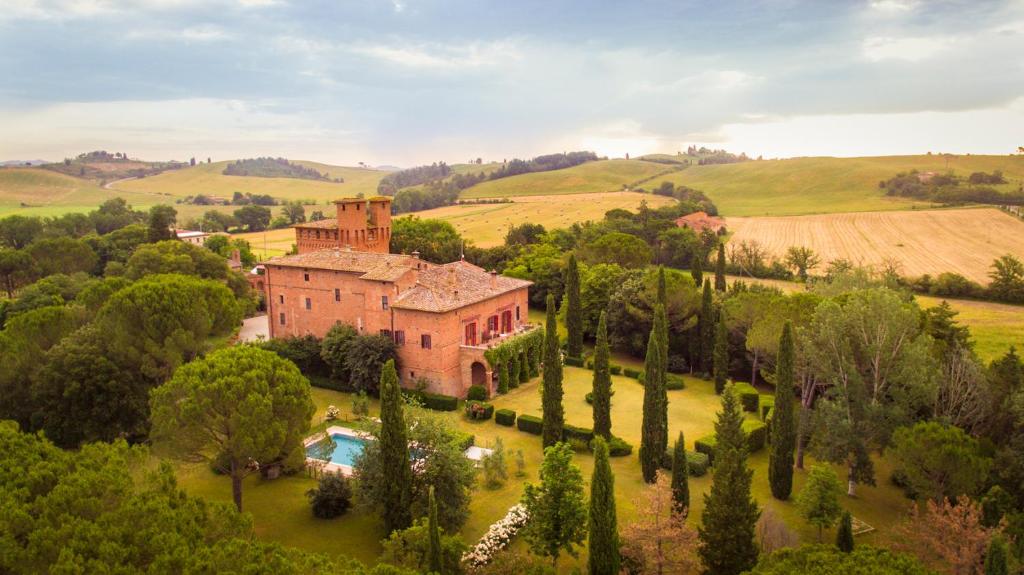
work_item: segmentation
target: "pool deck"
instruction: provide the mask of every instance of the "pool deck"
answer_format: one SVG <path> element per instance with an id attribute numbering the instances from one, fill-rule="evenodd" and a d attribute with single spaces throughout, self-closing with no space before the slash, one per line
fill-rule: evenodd
<path id="1" fill-rule="evenodd" d="M 308 447 L 313 444 L 321 440 L 326 436 L 342 435 L 363 440 L 368 440 L 373 439 L 371 435 L 345 427 L 337 426 L 330 426 L 323 432 L 308 437 L 304 442 L 304 447 Z M 344 476 L 353 476 L 354 470 L 351 466 L 339 464 L 310 457 L 306 458 L 307 465 L 311 465 L 319 467 L 328 472 L 339 473 Z"/>

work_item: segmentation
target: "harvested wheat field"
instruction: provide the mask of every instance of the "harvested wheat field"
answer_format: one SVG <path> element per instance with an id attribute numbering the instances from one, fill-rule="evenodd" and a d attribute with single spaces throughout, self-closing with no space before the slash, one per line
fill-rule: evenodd
<path id="1" fill-rule="evenodd" d="M 734 233 L 729 242 L 757 240 L 771 255 L 782 258 L 790 246 L 806 246 L 818 253 L 823 263 L 844 257 L 856 264 L 872 266 L 894 261 L 900 264 L 903 274 L 909 276 L 955 272 L 983 284 L 989 283 L 988 273 L 993 260 L 1004 254 L 1024 255 L 1024 222 L 994 208 L 852 213 L 782 217 L 728 218 L 728 228 Z"/>

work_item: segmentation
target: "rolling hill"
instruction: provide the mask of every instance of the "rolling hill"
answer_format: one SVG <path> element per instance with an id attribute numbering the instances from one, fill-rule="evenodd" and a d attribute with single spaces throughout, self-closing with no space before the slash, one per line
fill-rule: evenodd
<path id="1" fill-rule="evenodd" d="M 732 164 L 694 166 L 668 175 L 662 179 L 696 188 L 706 193 L 725 216 L 772 216 L 911 209 L 931 206 L 927 202 L 888 198 L 878 187 L 878 183 L 899 173 L 913 170 L 943 173 L 950 170 L 965 177 L 973 172 L 1001 170 L 1009 183 L 1003 186 L 1003 191 L 1017 188 L 1024 179 L 1024 156 L 965 156 L 920 155 L 848 158 L 818 157 L 754 161 Z"/>
<path id="2" fill-rule="evenodd" d="M 111 190 L 102 188 L 86 180 L 38 168 L 2 168 L 0 172 L 0 217 L 15 213 L 38 215 L 56 215 L 77 211 L 85 212 L 94 209 L 102 202 L 113 197 L 120 196 L 136 207 L 147 206 L 163 202 L 170 203 L 167 199 L 154 194 Z"/>
<path id="3" fill-rule="evenodd" d="M 681 167 L 637 160 L 614 160 L 592 161 L 565 169 L 542 172 L 536 172 L 483 182 L 464 190 L 462 198 L 483 198 L 510 197 L 534 195 L 557 195 L 620 191 L 659 176 L 668 174 Z"/>

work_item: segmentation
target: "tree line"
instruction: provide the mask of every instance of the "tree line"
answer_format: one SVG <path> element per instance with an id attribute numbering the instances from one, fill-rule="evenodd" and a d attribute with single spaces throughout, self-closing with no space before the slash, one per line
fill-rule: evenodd
<path id="1" fill-rule="evenodd" d="M 289 178 L 334 182 L 339 183 L 345 182 L 343 178 L 339 177 L 332 178 L 329 173 L 322 173 L 315 169 L 293 162 L 281 157 L 276 158 L 268 157 L 259 157 L 236 160 L 227 164 L 221 174 L 225 175 L 258 177 Z"/>
<path id="2" fill-rule="evenodd" d="M 886 180 L 880 181 L 878 187 L 891 196 L 921 199 L 946 204 L 976 203 L 998 205 L 1024 205 L 1024 190 L 1020 189 L 1006 192 L 1001 192 L 991 186 L 1008 184 L 1001 171 L 997 170 L 991 173 L 975 172 L 964 178 L 951 172 L 941 174 L 923 173 L 913 170 L 909 172 L 902 172 Z"/>

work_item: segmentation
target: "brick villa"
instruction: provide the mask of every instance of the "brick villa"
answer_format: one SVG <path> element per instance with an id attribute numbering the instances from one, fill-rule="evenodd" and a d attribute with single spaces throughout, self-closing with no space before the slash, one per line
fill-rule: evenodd
<path id="1" fill-rule="evenodd" d="M 527 322 L 528 281 L 502 276 L 461 260 L 439 266 L 420 259 L 417 254 L 390 254 L 391 221 L 390 198 L 381 197 L 369 199 L 346 199 L 335 202 L 337 218 L 295 225 L 297 254 L 273 258 L 264 263 L 263 288 L 266 296 L 270 338 L 311 334 L 321 338 L 337 321 L 349 324 L 364 334 L 382 334 L 394 339 L 398 347 L 401 382 L 408 387 L 421 377 L 429 382 L 428 391 L 464 397 L 470 385 L 479 384 L 495 391 L 494 376 L 483 352 L 508 337 L 532 329 Z"/>
<path id="2" fill-rule="evenodd" d="M 676 226 L 684 228 L 690 228 L 699 235 L 705 230 L 710 230 L 717 234 L 723 234 L 726 227 L 725 221 L 721 218 L 715 216 L 711 216 L 703 211 L 699 211 L 681 217 L 676 220 Z"/>

